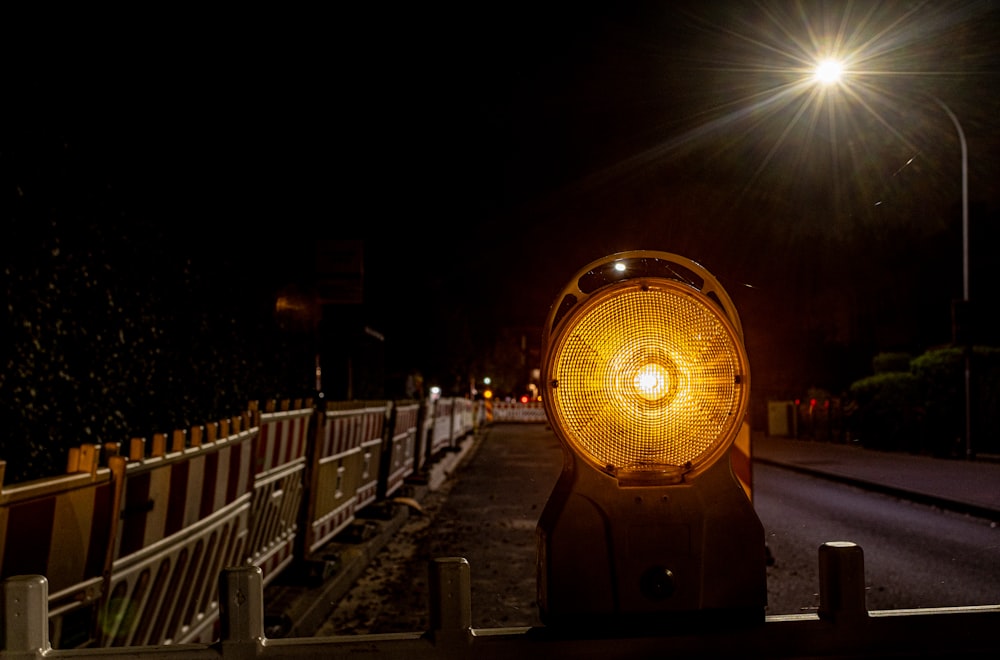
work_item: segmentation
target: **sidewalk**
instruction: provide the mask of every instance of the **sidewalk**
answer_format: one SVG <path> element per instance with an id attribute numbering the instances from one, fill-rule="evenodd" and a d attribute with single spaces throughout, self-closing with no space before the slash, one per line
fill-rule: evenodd
<path id="1" fill-rule="evenodd" d="M 899 497 L 1000 522 L 1000 463 L 989 461 L 945 459 L 868 449 L 856 446 L 801 439 L 774 437 L 759 434 L 752 438 L 752 454 L 754 462 L 775 465 L 826 478 L 830 478 Z"/>

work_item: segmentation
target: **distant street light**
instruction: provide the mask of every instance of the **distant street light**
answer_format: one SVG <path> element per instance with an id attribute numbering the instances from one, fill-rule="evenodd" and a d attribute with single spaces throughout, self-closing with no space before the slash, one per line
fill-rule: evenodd
<path id="1" fill-rule="evenodd" d="M 969 303 L 969 249 L 968 190 L 968 160 L 966 139 L 961 125 L 957 117 L 947 105 L 933 94 L 926 95 L 942 108 L 952 122 L 957 132 L 961 149 L 962 239 L 963 283 L 962 312 L 967 314 Z M 973 458 L 971 424 L 971 349 L 968 344 L 970 340 L 966 332 L 964 356 L 965 422 L 965 448 L 966 458 Z M 844 71 L 843 65 L 836 59 L 829 58 L 818 62 L 814 72 L 814 80 L 823 85 L 837 84 L 841 81 Z"/>
<path id="2" fill-rule="evenodd" d="M 827 59 L 820 62 L 817 66 L 815 72 L 815 79 L 822 84 L 832 84 L 839 81 L 843 72 L 843 66 L 839 61 L 832 59 Z"/>

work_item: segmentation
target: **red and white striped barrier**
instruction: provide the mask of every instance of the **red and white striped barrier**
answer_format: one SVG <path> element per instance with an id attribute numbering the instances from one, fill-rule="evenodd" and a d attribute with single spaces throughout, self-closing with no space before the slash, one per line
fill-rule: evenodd
<path id="1" fill-rule="evenodd" d="M 454 425 L 453 440 L 460 439 L 474 431 L 474 417 L 475 403 L 472 399 L 460 398 L 454 398 Z"/>
<path id="2" fill-rule="evenodd" d="M 85 444 L 75 454 L 72 469 L 75 473 L 3 487 L 0 493 L 0 578 L 31 574 L 45 575 L 49 581 L 48 608 L 54 641 L 64 646 L 74 646 L 90 642 L 90 631 L 83 628 L 83 639 L 68 625 L 64 636 L 63 619 L 68 616 L 91 618 L 104 590 L 104 576 L 114 521 L 117 482 L 108 467 L 98 468 L 99 447 Z M 5 464 L 0 460 L 0 482 Z"/>
<path id="3" fill-rule="evenodd" d="M 494 422 L 513 422 L 536 423 L 548 422 L 543 404 L 539 402 L 519 403 L 521 402 L 504 402 L 494 401 L 492 414 Z"/>
<path id="4" fill-rule="evenodd" d="M 251 404 L 251 414 L 257 414 L 260 431 L 257 437 L 253 495 L 250 512 L 250 535 L 248 549 L 248 561 L 262 569 L 264 583 L 268 584 L 295 560 L 298 517 L 304 493 L 307 443 L 314 411 L 311 399 L 304 402 L 272 401 L 265 403 L 265 412 L 259 412 L 258 403 Z"/>
<path id="5" fill-rule="evenodd" d="M 429 397 L 425 397 L 419 404 L 414 470 L 418 473 L 425 473 L 432 457 L 431 447 L 433 440 L 433 431 L 435 423 L 434 412 L 434 401 Z"/>
<path id="6" fill-rule="evenodd" d="M 387 497 L 395 493 L 415 470 L 415 459 L 417 432 L 420 404 L 416 402 L 403 401 L 393 403 L 390 426 L 391 436 L 383 460 L 384 476 L 380 481 L 383 489 L 379 496 Z"/>
<path id="7" fill-rule="evenodd" d="M 132 441 L 126 456 L 115 442 L 102 448 L 87 444 L 71 451 L 71 475 L 3 488 L 0 507 L 0 576 L 45 575 L 51 588 L 48 605 L 55 647 L 209 643 L 217 637 L 218 601 L 213 576 L 227 566 L 257 565 L 266 583 L 304 554 L 314 553 L 352 522 L 360 509 L 397 491 L 421 464 L 433 459 L 428 450 L 433 439 L 442 451 L 476 428 L 477 402 L 447 398 L 438 402 L 343 401 L 330 403 L 320 413 L 310 403 L 267 402 L 264 413 L 253 402 L 244 417 Z"/>
<path id="8" fill-rule="evenodd" d="M 383 402 L 366 408 L 362 411 L 361 438 L 361 463 L 359 480 L 357 492 L 357 510 L 361 509 L 375 501 L 377 497 L 386 422 L 390 411 L 389 402 Z"/>
<path id="9" fill-rule="evenodd" d="M 154 436 L 150 457 L 145 456 L 145 440 L 133 440 L 129 458 L 112 457 L 112 472 L 121 469 L 124 475 L 118 530 L 114 543 L 111 576 L 106 589 L 98 626 L 98 644 L 102 646 L 127 646 L 211 641 L 216 636 L 215 625 L 218 619 L 218 597 L 215 576 L 223 567 L 244 563 L 253 475 L 253 442 L 259 428 L 242 428 L 250 425 L 245 417 L 222 422 L 192 429 L 189 446 L 184 447 L 177 437 L 170 452 L 166 452 L 163 435 Z M 185 593 L 187 598 L 177 598 L 177 593 Z"/>
<path id="10" fill-rule="evenodd" d="M 733 470 L 748 498 L 752 501 L 752 461 L 750 424 L 745 420 L 730 450 L 730 459 Z"/>
<path id="11" fill-rule="evenodd" d="M 381 442 L 388 402 L 348 402 L 329 402 L 318 430 L 312 460 L 310 481 L 311 493 L 308 504 L 306 539 L 305 549 L 310 553 L 317 550 L 353 521 L 357 510 L 375 498 Z"/>
<path id="12" fill-rule="evenodd" d="M 487 418 L 487 412 L 489 401 L 485 400 L 476 400 L 474 403 L 473 418 L 473 433 L 476 433 L 483 429 L 489 420 Z"/>
<path id="13" fill-rule="evenodd" d="M 442 450 L 453 445 L 453 425 L 454 399 L 447 397 L 443 397 L 436 400 L 433 404 L 433 424 L 429 452 L 432 457 Z"/>

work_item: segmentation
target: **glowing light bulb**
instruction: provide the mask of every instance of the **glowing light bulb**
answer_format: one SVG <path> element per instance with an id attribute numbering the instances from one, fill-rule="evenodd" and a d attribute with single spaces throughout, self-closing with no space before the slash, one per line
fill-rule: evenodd
<path id="1" fill-rule="evenodd" d="M 634 380 L 634 384 L 639 395 L 648 400 L 653 401 L 663 397 L 666 393 L 668 388 L 668 380 L 666 371 L 661 365 L 655 364 L 648 364 L 641 368 L 636 374 Z"/>
<path id="2" fill-rule="evenodd" d="M 822 84 L 832 84 L 839 81 L 843 72 L 843 66 L 839 61 L 832 59 L 825 59 L 818 64 L 815 71 L 815 79 Z"/>

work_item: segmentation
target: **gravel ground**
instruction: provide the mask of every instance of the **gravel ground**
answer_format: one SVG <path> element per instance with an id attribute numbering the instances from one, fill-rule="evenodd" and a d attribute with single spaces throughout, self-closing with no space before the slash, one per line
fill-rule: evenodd
<path id="1" fill-rule="evenodd" d="M 420 503 L 423 513 L 413 512 L 393 539 L 383 548 L 317 632 L 318 636 L 422 631 L 429 629 L 428 565 L 435 558 L 461 556 L 469 560 L 472 586 L 472 627 L 480 628 L 541 625 L 535 603 L 535 525 L 562 466 L 562 454 L 557 439 L 544 425 L 525 425 L 512 434 L 497 426 L 476 439 L 462 466 L 439 489 L 429 492 Z"/>

